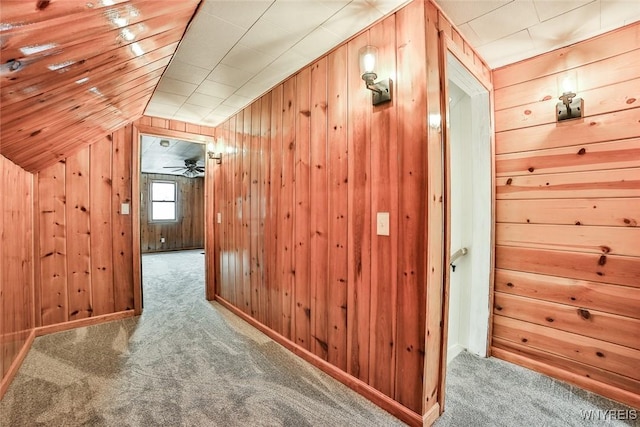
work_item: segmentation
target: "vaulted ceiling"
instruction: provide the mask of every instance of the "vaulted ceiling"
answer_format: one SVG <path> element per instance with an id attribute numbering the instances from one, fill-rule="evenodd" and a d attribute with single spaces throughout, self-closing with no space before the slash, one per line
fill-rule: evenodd
<path id="1" fill-rule="evenodd" d="M 55 162 L 145 114 L 212 126 L 220 123 L 277 83 L 378 19 L 404 4 L 405 0 L 23 0 L 1 0 L 0 5 L 0 153 L 27 170 L 36 171 Z M 640 0 L 435 0 L 466 38 L 494 68 L 640 20 Z"/>
<path id="2" fill-rule="evenodd" d="M 154 90 L 171 59 L 198 5 L 200 0 L 163 1 L 125 0 L 23 0 L 17 1 L 3 0 L 0 4 L 0 80 L 1 126 L 0 153 L 25 169 L 34 171 L 53 163 L 141 116 Z"/>

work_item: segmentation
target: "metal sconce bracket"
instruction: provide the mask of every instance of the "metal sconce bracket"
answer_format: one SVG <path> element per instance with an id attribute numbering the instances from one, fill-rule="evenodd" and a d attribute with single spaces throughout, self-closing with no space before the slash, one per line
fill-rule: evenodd
<path id="1" fill-rule="evenodd" d="M 214 152 L 209 151 L 208 154 L 209 159 L 214 160 L 216 160 L 216 164 L 222 164 L 222 153 L 221 153 L 216 156 Z"/>
<path id="2" fill-rule="evenodd" d="M 392 100 L 391 91 L 392 82 L 390 78 L 378 81 L 372 84 L 367 84 L 367 89 L 372 90 L 372 101 L 373 105 L 378 105 Z"/>
<path id="3" fill-rule="evenodd" d="M 582 98 L 575 98 L 576 94 L 571 92 L 566 92 L 559 98 L 562 102 L 556 103 L 556 116 L 558 122 L 566 120 L 574 119 L 583 117 L 583 105 L 584 103 Z"/>
<path id="4" fill-rule="evenodd" d="M 381 80 L 377 82 L 374 82 L 378 74 L 371 72 L 362 75 L 362 78 L 365 82 L 366 88 L 372 91 L 372 101 L 373 105 L 378 105 L 385 102 L 391 101 L 392 98 L 391 93 L 391 85 L 392 83 L 390 78 Z"/>

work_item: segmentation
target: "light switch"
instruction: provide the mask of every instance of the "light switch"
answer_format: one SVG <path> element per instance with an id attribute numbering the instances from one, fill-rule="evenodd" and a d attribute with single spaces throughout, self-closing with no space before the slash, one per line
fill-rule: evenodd
<path id="1" fill-rule="evenodd" d="M 122 215 L 129 215 L 130 213 L 130 207 L 129 203 L 122 203 L 121 206 L 121 211 L 120 211 Z"/>
<path id="2" fill-rule="evenodd" d="M 221 224 L 222 220 L 222 217 L 221 212 L 217 212 L 217 223 L 220 224 Z"/>
<path id="3" fill-rule="evenodd" d="M 389 216 L 389 212 L 377 212 L 377 235 L 384 236 L 390 236 Z"/>

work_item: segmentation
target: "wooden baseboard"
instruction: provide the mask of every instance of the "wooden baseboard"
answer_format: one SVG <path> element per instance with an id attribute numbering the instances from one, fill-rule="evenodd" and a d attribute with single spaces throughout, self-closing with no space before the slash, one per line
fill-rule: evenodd
<path id="1" fill-rule="evenodd" d="M 216 294 L 215 300 L 227 309 L 293 353 L 355 391 L 375 404 L 406 423 L 412 426 L 419 426 L 423 425 L 423 418 L 419 415 L 371 386 L 341 370 L 328 362 L 305 349 L 295 344 L 271 329 L 267 327 L 237 308 Z"/>
<path id="2" fill-rule="evenodd" d="M 49 334 L 68 330 L 76 328 L 90 326 L 135 316 L 135 310 L 127 310 L 125 311 L 92 317 L 61 323 L 39 327 L 35 329 L 36 336 L 41 336 Z"/>
<path id="3" fill-rule="evenodd" d="M 32 330 L 26 340 L 22 348 L 13 362 L 5 375 L 2 379 L 0 383 L 0 400 L 2 399 L 12 381 L 17 373 L 29 350 L 31 346 L 36 335 L 35 330 Z"/>
<path id="4" fill-rule="evenodd" d="M 436 402 L 423 416 L 423 425 L 424 427 L 428 427 L 430 426 L 439 418 L 440 414 L 440 405 Z"/>
<path id="5" fill-rule="evenodd" d="M 587 390 L 632 407 L 640 409 L 640 395 L 635 393 L 612 386 L 547 364 L 500 348 L 492 347 L 491 352 L 492 356 L 536 371 Z M 615 408 L 605 408 L 609 410 Z"/>

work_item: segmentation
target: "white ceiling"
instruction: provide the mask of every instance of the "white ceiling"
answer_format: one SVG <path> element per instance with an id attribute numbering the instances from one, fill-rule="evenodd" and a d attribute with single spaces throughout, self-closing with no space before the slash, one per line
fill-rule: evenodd
<path id="1" fill-rule="evenodd" d="M 218 125 L 279 82 L 380 18 L 408 1 L 404 0 L 205 0 L 193 20 L 174 57 L 157 87 L 145 111 L 146 115 L 211 126 Z M 514 62 L 597 35 L 640 19 L 640 0 L 435 0 L 468 40 L 493 69 Z"/>

